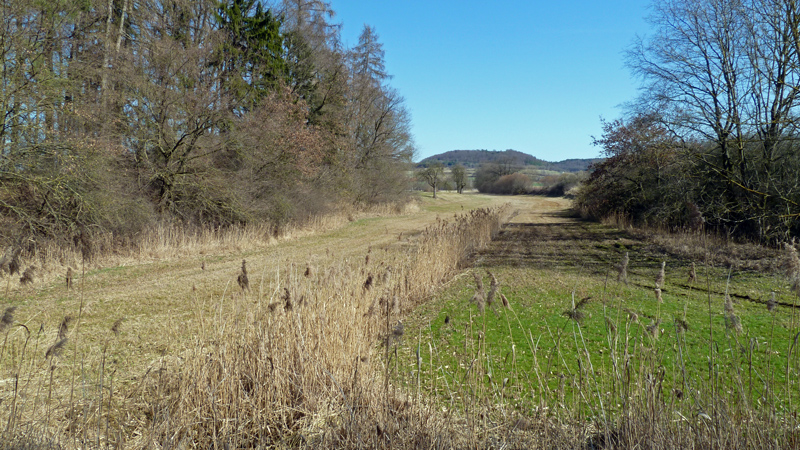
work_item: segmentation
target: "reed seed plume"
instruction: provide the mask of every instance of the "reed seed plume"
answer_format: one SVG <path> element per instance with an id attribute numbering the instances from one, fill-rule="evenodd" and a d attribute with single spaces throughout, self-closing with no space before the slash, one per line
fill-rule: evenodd
<path id="1" fill-rule="evenodd" d="M 237 276 L 237 281 L 240 287 L 243 291 L 247 290 L 248 291 L 250 290 L 249 285 L 249 281 L 247 272 L 246 267 L 246 260 L 242 260 L 242 264 L 241 271 L 238 277 Z"/>
<path id="2" fill-rule="evenodd" d="M 403 320 L 399 320 L 392 333 L 394 338 L 397 339 L 401 338 L 404 334 L 404 325 L 402 321 Z"/>
<path id="3" fill-rule="evenodd" d="M 290 290 L 286 287 L 284 289 L 284 294 L 283 298 L 284 302 L 284 310 L 288 312 L 292 310 L 293 308 L 292 298 Z"/>
<path id="4" fill-rule="evenodd" d="M 392 314 L 397 315 L 399 315 L 401 310 L 400 309 L 400 298 L 396 295 L 394 295 L 392 301 L 391 307 L 392 311 Z"/>
<path id="5" fill-rule="evenodd" d="M 743 329 L 740 318 L 738 316 L 735 311 L 733 302 L 729 294 L 726 292 L 725 297 L 724 308 L 725 312 L 726 326 L 730 329 L 737 333 L 741 333 Z"/>
<path id="6" fill-rule="evenodd" d="M 569 319 L 574 321 L 579 324 L 585 319 L 586 313 L 580 309 L 570 309 L 563 312 L 562 314 Z"/>
<path id="7" fill-rule="evenodd" d="M 618 276 L 617 281 L 627 284 L 627 273 L 629 262 L 629 253 L 625 252 L 623 259 L 617 267 L 618 271 Z"/>
<path id="8" fill-rule="evenodd" d="M 73 267 L 68 267 L 66 272 L 65 279 L 66 286 L 67 290 L 72 289 L 73 283 L 74 272 L 72 268 Z"/>
<path id="9" fill-rule="evenodd" d="M 21 247 L 8 247 L 3 256 L 0 260 L 0 273 L 5 272 L 9 274 L 9 276 L 18 273 L 20 268 L 19 256 L 21 252 Z"/>
<path id="10" fill-rule="evenodd" d="M 658 287 L 654 289 L 656 299 L 658 303 L 663 303 L 662 292 L 662 290 Z"/>
<path id="11" fill-rule="evenodd" d="M 475 304 L 478 308 L 479 312 L 482 313 L 485 311 L 485 306 L 486 304 L 484 295 L 480 292 L 475 292 L 475 293 L 470 301 L 471 303 Z"/>
<path id="12" fill-rule="evenodd" d="M 110 329 L 114 334 L 115 336 L 119 336 L 121 326 L 124 320 L 124 318 L 118 318 L 112 325 Z"/>
<path id="13" fill-rule="evenodd" d="M 504 308 L 509 309 L 510 309 L 510 304 L 507 298 L 504 294 L 501 293 L 500 296 L 502 303 Z"/>
<path id="14" fill-rule="evenodd" d="M 575 309 L 581 309 L 585 307 L 593 297 L 590 296 L 582 298 L 575 306 Z"/>
<path id="15" fill-rule="evenodd" d="M 724 305 L 724 309 L 727 315 L 728 314 L 734 314 L 734 306 L 731 298 L 729 294 L 727 292 L 725 295 Z"/>
<path id="16" fill-rule="evenodd" d="M 800 297 L 800 259 L 798 256 L 798 252 L 793 243 L 785 243 L 786 255 L 786 259 L 784 263 L 784 268 L 787 276 L 791 284 L 791 290 Z"/>
<path id="17" fill-rule="evenodd" d="M 693 261 L 688 275 L 688 280 L 690 283 L 694 283 L 697 281 L 697 277 L 695 264 Z"/>
<path id="18" fill-rule="evenodd" d="M 657 275 L 655 281 L 656 287 L 659 288 L 663 287 L 665 279 L 665 269 L 666 261 L 662 261 L 660 270 Z"/>
<path id="19" fill-rule="evenodd" d="M 573 308 L 565 311 L 561 314 L 568 318 L 580 324 L 585 319 L 587 315 L 584 310 L 585 306 L 588 304 L 592 297 L 585 297 L 575 304 Z"/>
<path id="20" fill-rule="evenodd" d="M 773 312 L 776 309 L 777 305 L 776 296 L 774 291 L 770 293 L 770 298 L 767 302 L 766 305 L 769 312 Z"/>
<path id="21" fill-rule="evenodd" d="M 628 317 L 632 323 L 638 323 L 639 321 L 639 315 L 634 311 L 627 308 L 623 310 L 628 314 Z"/>
<path id="22" fill-rule="evenodd" d="M 33 282 L 34 280 L 34 274 L 36 270 L 36 266 L 29 266 L 23 273 L 21 277 L 20 278 L 20 283 L 23 285 L 29 284 Z"/>
<path id="23" fill-rule="evenodd" d="M 80 247 L 81 255 L 83 262 L 91 261 L 93 253 L 94 246 L 90 235 L 88 231 L 82 226 L 80 230 L 78 235 L 74 237 L 75 244 Z"/>
<path id="24" fill-rule="evenodd" d="M 648 332 L 653 338 L 654 339 L 658 339 L 660 336 L 660 331 L 661 319 L 656 319 L 656 320 L 650 323 L 646 328 Z"/>
<path id="25" fill-rule="evenodd" d="M 688 321 L 684 318 L 676 318 L 675 321 L 677 330 L 679 333 L 682 332 L 689 331 L 690 329 Z"/>
<path id="26" fill-rule="evenodd" d="M 6 308 L 3 314 L 2 318 L 0 318 L 0 334 L 12 326 L 14 321 L 13 316 L 17 306 L 11 306 Z"/>
<path id="27" fill-rule="evenodd" d="M 473 272 L 473 277 L 475 281 L 476 285 L 477 292 L 479 292 L 483 297 L 484 293 L 484 287 L 482 279 L 478 272 Z"/>
<path id="28" fill-rule="evenodd" d="M 495 297 L 499 289 L 499 283 L 497 279 L 491 272 L 487 271 L 491 278 L 490 287 L 488 293 L 486 297 L 486 302 L 489 306 L 493 305 Z"/>
<path id="29" fill-rule="evenodd" d="M 54 344 L 48 348 L 45 354 L 45 358 L 55 357 L 59 356 L 67 342 L 67 338 L 61 338 Z"/>
<path id="30" fill-rule="evenodd" d="M 373 285 L 373 275 L 370 273 L 365 281 L 363 285 L 363 290 L 365 291 L 370 290 Z"/>
<path id="31" fill-rule="evenodd" d="M 70 325 L 74 318 L 70 315 L 66 315 L 63 319 L 59 326 L 58 335 L 58 339 L 66 339 L 68 331 Z"/>

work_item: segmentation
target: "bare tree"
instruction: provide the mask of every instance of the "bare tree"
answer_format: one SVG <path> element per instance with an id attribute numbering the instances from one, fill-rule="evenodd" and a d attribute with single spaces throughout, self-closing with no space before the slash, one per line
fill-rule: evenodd
<path id="1" fill-rule="evenodd" d="M 435 162 L 418 172 L 418 177 L 427 183 L 433 189 L 433 198 L 437 198 L 437 191 L 444 178 L 444 168 L 442 164 L 438 162 Z"/>
<path id="2" fill-rule="evenodd" d="M 656 111 L 673 134 L 683 142 L 686 156 L 697 161 L 698 195 L 708 200 L 705 209 L 713 221 L 731 231 L 755 235 L 762 239 L 788 232 L 791 220 L 799 216 L 798 180 L 787 169 L 797 163 L 795 142 L 800 70 L 798 63 L 798 6 L 796 0 L 668 0 L 655 3 L 651 19 L 656 31 L 648 38 L 639 40 L 628 53 L 628 64 L 646 83 L 637 106 L 642 114 Z"/>
<path id="3" fill-rule="evenodd" d="M 464 189 L 468 184 L 468 179 L 466 169 L 463 165 L 459 164 L 455 164 L 451 169 L 451 178 L 455 186 L 458 193 L 462 194 Z"/>

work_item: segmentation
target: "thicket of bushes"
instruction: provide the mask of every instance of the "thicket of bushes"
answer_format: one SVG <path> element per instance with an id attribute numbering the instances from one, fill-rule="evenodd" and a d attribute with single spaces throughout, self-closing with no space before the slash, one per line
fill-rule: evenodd
<path id="1" fill-rule="evenodd" d="M 578 202 L 584 213 L 597 217 L 611 215 L 624 216 L 635 222 L 690 228 L 710 227 L 722 233 L 772 244 L 797 237 L 800 232 L 800 154 L 798 144 L 800 93 L 800 11 L 792 0 L 704 0 L 697 2 L 671 0 L 654 3 L 650 19 L 654 32 L 634 43 L 626 57 L 630 68 L 643 79 L 642 95 L 631 105 L 629 119 L 605 123 L 603 136 L 596 141 L 609 159 L 597 165 Z"/>
<path id="2" fill-rule="evenodd" d="M 0 244 L 47 239 L 71 240 L 77 234 L 101 232 L 130 237 L 148 226 L 165 221 L 216 227 L 265 221 L 278 225 L 307 219 L 342 204 L 370 205 L 405 197 L 409 181 L 405 171 L 414 150 L 402 97 L 388 85 L 383 49 L 375 30 L 366 25 L 355 48 L 343 49 L 330 4 L 319 0 L 285 0 L 268 8 L 258 0 L 195 0 L 80 2 L 44 2 L 25 0 L 5 5 L 0 33 L 4 54 L 0 138 Z"/>

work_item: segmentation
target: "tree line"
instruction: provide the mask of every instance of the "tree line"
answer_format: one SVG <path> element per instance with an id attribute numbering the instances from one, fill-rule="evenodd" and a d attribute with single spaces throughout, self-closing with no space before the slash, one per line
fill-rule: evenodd
<path id="1" fill-rule="evenodd" d="M 800 4 L 795 0 L 666 0 L 652 3 L 652 35 L 638 39 L 627 52 L 627 64 L 643 83 L 640 97 L 628 105 L 628 118 L 603 123 L 603 134 L 594 140 L 608 159 L 596 165 L 577 203 L 585 214 L 596 217 L 622 215 L 635 222 L 689 228 L 710 228 L 729 235 L 775 243 L 800 235 L 800 149 L 798 138 L 800 95 Z"/>
<path id="2" fill-rule="evenodd" d="M 415 151 L 403 97 L 389 85 L 382 45 L 374 28 L 365 26 L 354 48 L 345 48 L 330 3 L 323 0 L 286 0 L 270 3 L 260 0 L 2 0 L 2 87 L 0 97 L 0 240 L 9 241 L 28 236 L 64 237 L 94 229 L 129 235 L 162 220 L 221 226 L 267 220 L 276 224 L 320 214 L 343 202 L 362 205 L 397 200 L 408 190 L 407 168 Z"/>

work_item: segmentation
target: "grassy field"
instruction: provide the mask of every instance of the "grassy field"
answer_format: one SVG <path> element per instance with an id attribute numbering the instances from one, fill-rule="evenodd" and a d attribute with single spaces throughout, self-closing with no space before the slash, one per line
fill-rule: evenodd
<path id="1" fill-rule="evenodd" d="M 778 270 L 788 253 L 734 245 L 702 236 L 666 237 L 572 219 L 565 199 L 441 193 L 439 200 L 423 195 L 416 204 L 391 214 L 362 215 L 315 232 L 296 232 L 281 240 L 246 233 L 235 239 L 163 239 L 136 258 L 107 258 L 84 269 L 73 262 L 77 275 L 71 290 L 66 287 L 58 262 L 32 286 L 5 279 L 3 306 L 12 315 L 4 322 L 0 355 L 0 422 L 6 447 L 289 447 L 397 448 L 410 447 L 573 447 L 603 442 L 624 447 L 781 448 L 798 444 L 798 358 L 795 346 L 800 328 L 790 279 Z M 662 261 L 666 262 L 659 303 L 655 289 Z M 624 254 L 629 256 L 625 281 L 618 276 Z M 242 260 L 246 260 L 247 290 L 240 287 Z M 767 309 L 773 291 L 777 305 Z M 696 277 L 688 278 L 694 262 Z"/>

